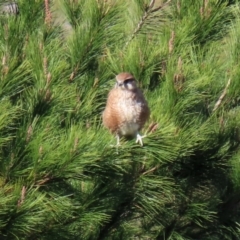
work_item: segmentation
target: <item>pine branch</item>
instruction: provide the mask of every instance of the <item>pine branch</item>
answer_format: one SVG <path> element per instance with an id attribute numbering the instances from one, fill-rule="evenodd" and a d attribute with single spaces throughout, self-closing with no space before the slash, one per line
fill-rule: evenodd
<path id="1" fill-rule="evenodd" d="M 161 232 L 156 238 L 156 240 L 162 240 L 169 239 L 169 238 L 174 230 L 175 227 L 177 223 L 177 220 L 174 220 L 174 221 L 163 230 L 165 230 L 163 234 L 162 230 Z"/>
<path id="2" fill-rule="evenodd" d="M 23 203 L 25 198 L 26 192 L 26 187 L 24 186 L 23 185 L 21 193 L 21 197 L 18 201 L 18 207 L 20 207 Z"/>
<path id="3" fill-rule="evenodd" d="M 156 11 L 160 10 L 171 2 L 173 0 L 168 0 L 168 1 L 162 4 L 162 5 L 151 10 L 151 13 L 158 12 Z"/>
<path id="4" fill-rule="evenodd" d="M 227 88 L 228 89 L 231 82 L 231 81 L 230 77 L 227 83 L 223 92 L 216 103 L 213 109 L 213 112 L 217 110 L 220 105 L 221 105 L 222 101 L 224 98 L 227 92 Z"/>
<path id="5" fill-rule="evenodd" d="M 134 31 L 129 40 L 126 42 L 125 47 L 125 49 L 136 36 L 137 34 L 141 29 L 148 17 L 153 13 L 158 11 L 162 9 L 166 6 L 172 1 L 170 0 L 169 0 L 161 5 L 161 6 L 154 8 L 153 9 L 155 2 L 155 0 L 151 0 L 150 4 L 149 5 L 146 9 L 141 19 L 137 25 L 137 26 Z"/>
<path id="6" fill-rule="evenodd" d="M 44 0 L 45 8 L 45 24 L 49 27 L 50 26 L 51 18 L 52 18 L 51 15 L 49 3 L 49 0 Z"/>
<path id="7" fill-rule="evenodd" d="M 129 217 L 130 213 L 131 213 L 132 201 L 131 199 L 131 201 L 127 201 L 119 206 L 118 209 L 113 215 L 109 223 L 106 224 L 102 229 L 99 235 L 98 240 L 102 240 L 106 239 L 106 238 L 111 231 L 116 227 L 123 218 Z"/>

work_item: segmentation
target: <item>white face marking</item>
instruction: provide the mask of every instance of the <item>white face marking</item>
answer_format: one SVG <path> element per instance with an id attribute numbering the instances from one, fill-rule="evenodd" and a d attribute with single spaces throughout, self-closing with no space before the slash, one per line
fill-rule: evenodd
<path id="1" fill-rule="evenodd" d="M 125 88 L 129 90 L 133 90 L 135 88 L 133 84 L 134 83 L 128 82 L 126 83 L 124 83 Z"/>

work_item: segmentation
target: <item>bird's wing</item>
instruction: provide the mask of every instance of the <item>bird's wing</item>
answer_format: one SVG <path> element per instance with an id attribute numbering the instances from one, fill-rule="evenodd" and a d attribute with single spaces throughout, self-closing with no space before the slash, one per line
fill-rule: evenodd
<path id="1" fill-rule="evenodd" d="M 106 127 L 113 133 L 117 132 L 118 129 L 121 121 L 121 115 L 117 106 L 118 101 L 120 96 L 120 94 L 119 90 L 114 88 L 109 93 L 105 109 L 102 116 L 104 126 Z"/>

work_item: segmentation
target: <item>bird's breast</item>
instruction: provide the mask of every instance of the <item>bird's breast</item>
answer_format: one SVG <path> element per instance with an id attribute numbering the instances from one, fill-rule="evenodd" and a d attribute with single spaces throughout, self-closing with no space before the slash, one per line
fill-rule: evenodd
<path id="1" fill-rule="evenodd" d="M 139 120 L 142 108 L 143 103 L 135 98 L 126 94 L 123 98 L 119 99 L 117 109 L 119 109 L 119 112 L 121 120 L 119 131 L 120 134 L 125 136 L 126 135 L 135 136 L 138 131 L 140 127 Z"/>
<path id="2" fill-rule="evenodd" d="M 116 134 L 120 136 L 135 136 L 141 129 L 144 125 L 148 118 L 150 113 L 147 103 L 142 93 L 137 89 L 133 91 L 127 90 L 123 90 L 119 88 L 115 88 L 110 91 L 108 97 L 107 104 L 102 116 L 103 118 L 103 122 L 104 126 L 108 128 L 111 132 Z"/>
<path id="3" fill-rule="evenodd" d="M 139 129 L 140 125 L 138 123 L 130 122 L 127 122 L 123 123 L 120 127 L 119 131 L 120 135 L 125 136 L 135 136 L 137 133 Z"/>

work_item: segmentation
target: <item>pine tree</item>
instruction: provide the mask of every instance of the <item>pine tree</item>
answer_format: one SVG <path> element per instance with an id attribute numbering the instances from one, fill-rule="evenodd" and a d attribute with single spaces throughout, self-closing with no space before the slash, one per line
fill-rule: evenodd
<path id="1" fill-rule="evenodd" d="M 0 239 L 65 239 L 138 239 L 175 240 L 202 239 L 207 240 L 240 239 L 240 213 L 239 209 L 240 195 L 240 153 L 239 68 L 240 6 L 238 1 L 216 0 L 192 1 L 169 0 L 163 1 L 145 0 L 119 1 L 109 0 L 61 0 L 57 1 L 41 0 L 20 0 L 15 3 L 0 3 L 0 72 Z M 149 103 L 151 116 L 143 131 L 147 134 L 142 148 L 133 140 L 122 140 L 118 150 L 111 145 L 116 141 L 102 125 L 101 118 L 108 92 L 114 84 L 114 76 L 123 71 L 129 71 L 135 76 Z"/>

